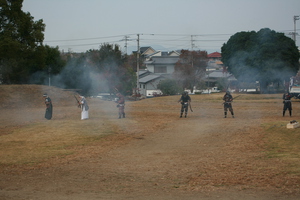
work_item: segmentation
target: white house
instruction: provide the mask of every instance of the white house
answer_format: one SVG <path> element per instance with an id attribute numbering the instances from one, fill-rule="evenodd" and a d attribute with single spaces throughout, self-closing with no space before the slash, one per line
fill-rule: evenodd
<path id="1" fill-rule="evenodd" d="M 139 79 L 139 89 L 140 93 L 147 97 L 155 96 L 153 95 L 155 94 L 162 94 L 162 92 L 161 91 L 157 89 L 157 86 L 161 80 L 165 79 L 166 78 L 152 73 L 148 75 Z"/>
<path id="2" fill-rule="evenodd" d="M 146 70 L 140 70 L 139 73 L 139 89 L 138 87 L 140 94 L 141 94 L 147 97 L 151 97 L 155 93 L 159 94 L 162 92 L 161 91 L 157 89 L 157 86 L 161 80 L 163 80 L 171 76 L 174 71 L 174 67 L 176 63 L 179 59 L 179 53 L 175 51 L 169 52 L 156 51 L 151 54 L 144 55 L 145 60 L 144 62 L 146 66 Z"/>
<path id="3" fill-rule="evenodd" d="M 153 56 L 147 61 L 145 61 L 146 66 L 147 70 L 153 73 L 160 74 L 171 74 L 174 72 L 174 68 L 176 63 L 179 59 L 179 56 Z"/>
<path id="4" fill-rule="evenodd" d="M 180 56 L 180 52 L 174 51 L 170 52 L 156 51 L 150 47 L 142 47 L 140 51 L 143 52 L 144 63 L 146 67 L 146 70 L 139 70 L 139 83 L 138 87 L 140 94 L 145 95 L 143 96 L 149 97 L 153 96 L 153 93 L 161 93 L 161 91 L 157 89 L 157 85 L 158 85 L 160 81 L 169 78 L 171 78 L 173 73 L 175 69 L 175 65 L 178 61 Z M 210 59 L 212 63 L 218 67 L 212 67 L 207 69 L 207 74 L 205 78 L 206 83 L 209 88 L 214 86 L 219 78 L 227 78 L 231 82 L 236 81 L 232 74 L 228 73 L 229 72 L 224 71 L 222 63 L 220 60 L 221 54 L 217 52 L 210 54 Z"/>

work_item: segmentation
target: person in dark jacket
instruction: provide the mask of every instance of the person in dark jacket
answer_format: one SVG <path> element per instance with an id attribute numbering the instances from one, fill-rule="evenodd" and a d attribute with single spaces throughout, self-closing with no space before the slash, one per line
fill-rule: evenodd
<path id="1" fill-rule="evenodd" d="M 178 102 L 182 103 L 181 104 L 180 117 L 181 119 L 184 112 L 185 112 L 185 119 L 187 116 L 188 112 L 188 108 L 191 102 L 191 99 L 187 92 L 183 92 L 181 97 Z"/>
<path id="2" fill-rule="evenodd" d="M 232 118 L 234 118 L 234 114 L 233 110 L 232 105 L 233 98 L 229 91 L 227 91 L 223 97 L 224 103 L 223 102 L 224 106 L 224 118 L 227 118 L 227 111 L 229 110 L 231 112 L 232 116 Z"/>
<path id="3" fill-rule="evenodd" d="M 292 105 L 291 101 L 292 95 L 291 97 L 290 92 L 289 94 L 288 92 L 284 94 L 283 97 L 283 105 L 284 103 L 283 110 L 283 118 L 285 115 L 286 110 L 289 110 L 289 115 L 292 116 Z"/>

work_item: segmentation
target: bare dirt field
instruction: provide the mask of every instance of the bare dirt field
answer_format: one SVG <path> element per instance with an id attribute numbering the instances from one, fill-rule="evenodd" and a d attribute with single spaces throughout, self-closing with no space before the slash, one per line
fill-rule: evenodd
<path id="1" fill-rule="evenodd" d="M 282 117 L 282 94 L 263 95 L 253 94 L 233 94 L 234 97 L 240 95 L 234 102 L 235 118 L 223 118 L 222 94 L 191 95 L 193 112 L 189 111 L 188 118 L 179 118 L 180 105 L 178 102 L 179 96 L 160 97 L 126 102 L 126 118 L 118 119 L 116 103 L 95 98 L 87 98 L 90 109 L 90 120 L 80 120 L 80 113 L 72 92 L 52 87 L 33 85 L 0 86 L 0 200 L 91 200 L 95 199 L 108 200 L 134 199 L 143 200 L 157 199 L 162 200 L 200 199 L 207 200 L 221 199 L 232 200 L 249 200 L 256 199 L 267 200 L 300 199 L 300 129 L 287 129 L 286 124 L 291 120 L 298 120 L 300 116 L 300 102 L 293 99 L 293 116 Z M 49 120 L 44 119 L 45 107 L 42 94 L 46 92 L 50 95 L 54 107 L 53 118 Z"/>

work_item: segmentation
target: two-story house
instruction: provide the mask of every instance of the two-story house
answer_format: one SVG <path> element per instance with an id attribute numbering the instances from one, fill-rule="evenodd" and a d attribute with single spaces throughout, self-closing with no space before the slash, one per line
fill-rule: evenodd
<path id="1" fill-rule="evenodd" d="M 168 79 L 166 78 L 171 78 L 175 68 L 175 64 L 177 63 L 179 59 L 180 53 L 176 51 L 168 52 L 156 51 L 150 47 L 142 47 L 140 51 L 142 54 L 146 68 L 145 70 L 139 70 L 139 83 L 138 87 L 140 94 L 141 94 L 147 97 L 151 97 L 154 93 L 161 94 L 161 91 L 157 89 L 157 86 L 161 80 Z M 234 81 L 235 79 L 233 76 L 223 69 L 223 64 L 221 61 L 221 54 L 217 52 L 213 52 L 215 53 L 209 54 L 209 59 L 211 62 L 207 69 L 207 74 L 205 78 L 206 85 L 210 88 L 215 86 L 219 78 L 224 78 L 231 79 L 227 81 Z"/>
<path id="2" fill-rule="evenodd" d="M 154 93 L 161 94 L 161 91 L 157 89 L 157 85 L 158 85 L 160 81 L 171 77 L 174 71 L 174 68 L 176 63 L 179 59 L 179 53 L 175 51 L 169 52 L 155 51 L 157 52 L 151 53 L 153 54 L 144 55 L 144 59 L 145 59 L 144 63 L 146 67 L 146 70 L 140 70 L 139 73 L 139 90 L 140 94 L 145 95 L 143 96 L 149 97 L 153 96 Z"/>

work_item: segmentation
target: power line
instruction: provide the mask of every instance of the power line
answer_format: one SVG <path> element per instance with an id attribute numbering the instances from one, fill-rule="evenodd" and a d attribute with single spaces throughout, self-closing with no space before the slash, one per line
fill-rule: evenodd
<path id="1" fill-rule="evenodd" d="M 202 49 L 206 47 L 216 47 L 216 46 L 220 47 L 227 42 L 230 36 L 235 34 L 226 34 L 223 33 L 219 34 L 195 34 L 191 35 L 183 34 L 138 34 L 144 36 L 138 39 L 140 42 L 145 43 L 141 46 L 161 45 L 170 46 L 173 48 L 178 48 L 182 47 L 187 49 L 190 48 L 192 49 L 201 47 Z M 93 46 L 97 45 L 99 46 L 104 43 L 112 43 L 117 44 L 120 46 L 124 46 L 125 49 L 124 52 L 127 53 L 128 46 L 128 42 L 132 41 L 136 41 L 137 34 L 125 34 L 123 35 L 105 36 L 101 37 L 87 38 L 83 38 L 60 40 L 47 40 L 43 42 L 48 43 L 61 43 L 56 46 L 65 47 L 74 47 Z M 94 41 L 89 43 L 80 43 L 80 41 Z M 130 36 L 136 36 L 132 39 L 130 39 Z M 121 41 L 125 43 L 124 45 L 121 45 Z M 115 40 L 106 41 L 110 39 L 114 39 Z M 206 45 L 211 42 L 211 45 Z M 297 38 L 300 35 L 296 35 Z M 146 37 L 150 35 L 152 37 Z M 60 44 L 65 42 L 66 44 Z M 68 45 L 67 42 L 71 42 Z M 299 28 L 295 30 L 300 30 Z M 284 31 L 289 31 L 288 29 Z M 151 44 L 144 44 L 149 43 Z M 166 48 L 170 49 L 169 47 Z"/>
<path id="2" fill-rule="evenodd" d="M 76 44 L 62 45 L 59 46 L 84 46 L 95 45 L 99 45 L 104 43 L 88 43 L 86 44 Z M 108 41 L 105 43 L 116 43 L 120 41 L 118 40 L 116 41 Z"/>
<path id="3" fill-rule="evenodd" d="M 132 36 L 137 34 L 125 34 L 123 35 L 107 36 L 90 38 L 86 38 L 68 39 L 67 39 L 49 40 L 43 41 L 48 43 L 51 42 L 63 42 L 76 41 L 93 40 L 106 39 L 120 37 L 128 36 L 126 37 Z M 183 34 L 144 34 L 142 35 L 160 36 L 171 37 L 175 36 L 179 36 L 190 37 L 192 35 Z M 219 36 L 230 36 L 235 34 L 228 34 L 221 33 L 223 34 L 192 34 L 193 37 L 194 36 L 208 37 Z M 280 30 L 282 31 L 277 31 L 280 32 L 289 32 L 294 30 Z M 170 41 L 176 41 L 174 40 L 167 40 Z M 300 30 L 300 29 L 296 29 L 296 31 Z M 190 41 L 190 39 L 187 40 Z M 140 39 L 143 40 L 145 39 Z M 198 41 L 200 41 L 199 39 Z"/>
<path id="4" fill-rule="evenodd" d="M 124 35 L 108 36 L 101 37 L 89 38 L 85 38 L 69 39 L 53 40 L 48 40 L 43 42 L 61 42 L 76 41 L 93 40 L 104 39 L 120 37 L 135 35 L 137 34 L 126 34 Z M 143 34 L 143 35 L 160 36 L 168 36 L 166 37 L 175 36 L 184 36 L 188 37 L 191 35 L 175 34 Z M 214 36 L 229 35 L 233 35 L 231 34 L 197 34 L 192 36 Z"/>
<path id="5" fill-rule="evenodd" d="M 54 40 L 44 41 L 47 42 L 61 42 L 72 41 L 76 41 L 89 40 L 104 39 L 119 37 L 123 37 L 125 35 L 118 35 L 116 36 L 108 36 L 104 37 L 88 38 L 75 39 L 59 40 Z M 127 34 L 127 36 L 130 35 L 135 35 L 133 34 Z"/>

